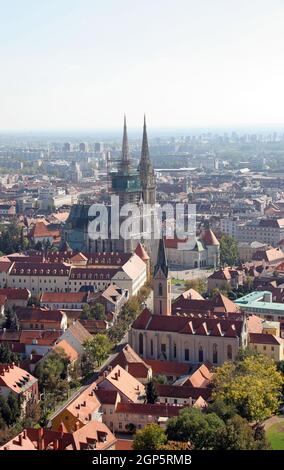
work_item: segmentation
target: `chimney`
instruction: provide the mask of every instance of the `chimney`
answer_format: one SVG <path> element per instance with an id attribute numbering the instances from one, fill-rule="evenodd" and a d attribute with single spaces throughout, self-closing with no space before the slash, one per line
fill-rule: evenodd
<path id="1" fill-rule="evenodd" d="M 88 416 L 90 422 L 91 420 L 92 422 L 92 416 L 91 412 Z"/>
<path id="2" fill-rule="evenodd" d="M 118 372 L 116 372 L 114 378 L 116 380 L 118 380 Z"/>
<path id="3" fill-rule="evenodd" d="M 12 364 L 10 366 L 11 369 L 13 369 L 15 364 L 13 361 Z"/>
<path id="4" fill-rule="evenodd" d="M 75 425 L 75 429 L 76 431 L 80 429 L 80 425 L 79 421 L 76 421 Z"/>
<path id="5" fill-rule="evenodd" d="M 84 406 L 85 408 L 86 404 L 86 400 L 84 400 L 82 404 L 82 406 Z"/>
<path id="6" fill-rule="evenodd" d="M 118 377 L 120 377 L 120 370 L 119 368 L 117 373 Z"/>
<path id="7" fill-rule="evenodd" d="M 23 443 L 23 439 L 22 434 L 19 434 L 19 446 L 21 446 L 22 448 Z"/>
<path id="8" fill-rule="evenodd" d="M 25 428 L 22 433 L 23 439 L 26 439 L 27 435 L 26 430 Z"/>

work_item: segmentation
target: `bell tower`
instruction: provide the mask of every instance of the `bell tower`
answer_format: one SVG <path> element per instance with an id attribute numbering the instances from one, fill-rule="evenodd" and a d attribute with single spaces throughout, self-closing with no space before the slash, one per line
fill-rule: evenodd
<path id="1" fill-rule="evenodd" d="M 162 237 L 159 241 L 159 244 L 157 262 L 154 269 L 153 285 L 154 297 L 154 314 L 161 315 L 171 315 L 171 280 L 169 276 L 169 272 L 166 254 L 164 239 Z"/>

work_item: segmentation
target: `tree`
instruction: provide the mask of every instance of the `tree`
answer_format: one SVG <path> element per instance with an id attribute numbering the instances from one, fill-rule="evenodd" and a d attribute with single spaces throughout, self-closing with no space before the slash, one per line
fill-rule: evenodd
<path id="1" fill-rule="evenodd" d="M 158 450 L 166 441 L 166 435 L 163 429 L 157 424 L 152 423 L 147 425 L 142 429 L 137 431 L 134 437 L 133 446 L 133 450 Z"/>
<path id="2" fill-rule="evenodd" d="M 164 375 L 160 374 L 156 376 L 153 379 L 154 382 L 160 384 L 167 384 L 167 377 Z"/>
<path id="3" fill-rule="evenodd" d="M 169 441 L 165 444 L 160 446 L 159 449 L 160 450 L 180 450 L 184 451 L 186 450 L 190 450 L 190 444 L 187 442 L 173 441 Z"/>
<path id="4" fill-rule="evenodd" d="M 233 266 L 236 262 L 238 258 L 238 248 L 236 240 L 232 237 L 228 235 L 224 235 L 221 237 L 220 244 L 220 257 L 221 263 L 222 265 L 226 265 Z"/>
<path id="5" fill-rule="evenodd" d="M 0 346 L 0 363 L 5 364 L 10 364 L 13 362 L 18 362 L 19 360 L 19 355 L 11 351 L 8 346 L 4 343 L 1 343 Z"/>
<path id="6" fill-rule="evenodd" d="M 87 304 L 83 306 L 82 311 L 80 317 L 82 319 L 89 319 L 90 317 L 90 306 Z"/>
<path id="7" fill-rule="evenodd" d="M 41 390 L 45 390 L 48 392 L 52 392 L 56 391 L 61 380 L 65 380 L 67 376 L 67 368 L 69 361 L 64 351 L 57 347 L 56 351 L 53 351 L 46 356 L 37 366 L 35 370 L 34 374 L 38 379 Z"/>
<path id="8" fill-rule="evenodd" d="M 209 413 L 214 413 L 220 417 L 224 422 L 226 422 L 231 418 L 237 414 L 237 412 L 236 408 L 234 404 L 225 402 L 223 399 L 218 398 L 218 399 L 209 404 L 209 405 L 206 411 Z"/>
<path id="9" fill-rule="evenodd" d="M 98 368 L 102 364 L 104 360 L 106 360 L 111 350 L 112 345 L 109 339 L 106 335 L 102 334 L 98 334 L 93 337 L 88 339 L 84 342 L 84 346 L 87 356 L 91 362 L 96 364 Z"/>
<path id="10" fill-rule="evenodd" d="M 3 328 L 14 330 L 19 330 L 19 324 L 17 316 L 15 312 L 8 309 L 5 314 L 5 320 L 3 326 Z"/>
<path id="11" fill-rule="evenodd" d="M 238 360 L 234 362 L 227 362 L 217 369 L 214 375 L 214 382 L 213 399 L 219 399 L 223 400 L 227 403 L 235 406 L 240 415 L 250 421 L 261 421 L 275 413 L 279 406 L 280 401 L 281 389 L 283 382 L 283 376 L 277 371 L 276 366 L 272 360 L 266 356 L 256 355 L 245 356 L 243 360 Z"/>
<path id="12" fill-rule="evenodd" d="M 217 450 L 258 450 L 268 448 L 268 444 L 265 442 L 265 438 L 259 439 L 255 439 L 255 435 L 252 429 L 247 420 L 238 415 L 236 415 L 228 420 L 225 427 L 222 429 L 217 437 L 215 448 Z"/>
<path id="13" fill-rule="evenodd" d="M 146 386 L 146 399 L 147 403 L 152 404 L 156 403 L 158 396 L 156 389 L 155 384 L 153 380 L 152 380 L 148 382 Z"/>
<path id="14" fill-rule="evenodd" d="M 170 419 L 167 424 L 167 434 L 168 440 L 187 442 L 190 442 L 194 449 L 201 450 L 203 449 L 208 450 L 213 449 L 215 444 L 216 434 L 218 432 L 224 427 L 224 422 L 214 413 L 204 413 L 198 409 L 192 408 L 183 408 L 178 416 Z"/>
<path id="15" fill-rule="evenodd" d="M 202 294 L 206 292 L 207 290 L 207 282 L 206 280 L 201 278 L 196 278 L 198 279 L 187 280 L 185 281 L 185 285 L 186 289 L 192 289 L 196 290 L 199 294 Z"/>
<path id="16" fill-rule="evenodd" d="M 95 305 L 91 307 L 90 312 L 90 318 L 97 320 L 105 320 L 106 317 L 105 312 L 105 307 L 104 305 L 100 303 L 96 303 Z"/>

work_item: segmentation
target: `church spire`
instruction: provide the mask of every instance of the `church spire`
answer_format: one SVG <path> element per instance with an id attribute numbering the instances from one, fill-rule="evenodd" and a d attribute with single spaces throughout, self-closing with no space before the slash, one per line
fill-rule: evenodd
<path id="1" fill-rule="evenodd" d="M 141 157 L 139 165 L 140 179 L 141 180 L 142 196 L 144 203 L 154 205 L 156 202 L 156 182 L 154 170 L 151 162 L 150 157 L 148 141 L 147 133 L 146 118 L 145 113 L 144 116 L 143 135 L 142 142 Z"/>
<path id="2" fill-rule="evenodd" d="M 166 278 L 168 277 L 168 266 L 166 253 L 164 239 L 162 236 L 159 241 L 159 245 L 158 252 L 157 261 L 154 270 L 154 277 L 156 276 L 160 268 Z"/>
<path id="3" fill-rule="evenodd" d="M 121 168 L 124 170 L 128 170 L 130 165 L 130 159 L 129 148 L 127 131 L 126 116 L 124 113 L 124 121 L 123 136 L 122 147 L 122 151 Z"/>
<path id="4" fill-rule="evenodd" d="M 170 279 L 168 266 L 165 247 L 165 243 L 163 238 L 160 238 L 159 243 L 158 255 L 156 264 L 154 270 L 153 282 L 154 302 L 154 314 L 163 315 L 171 315 L 171 279 Z"/>
<path id="5" fill-rule="evenodd" d="M 146 121 L 146 117 L 144 113 L 144 117 L 143 134 L 142 144 L 141 159 L 141 164 L 142 162 L 142 161 L 147 162 L 150 160 L 149 151 L 148 141 L 147 132 Z"/>

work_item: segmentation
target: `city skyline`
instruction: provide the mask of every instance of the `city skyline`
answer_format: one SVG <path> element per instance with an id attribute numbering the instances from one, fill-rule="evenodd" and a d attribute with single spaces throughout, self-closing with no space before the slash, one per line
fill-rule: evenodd
<path id="1" fill-rule="evenodd" d="M 17 130 L 79 131 L 86 130 L 119 130 L 122 116 L 126 111 L 130 129 L 140 128 L 144 111 L 152 129 L 177 129 L 257 127 L 280 128 L 284 123 L 284 98 L 280 93 L 284 76 L 284 67 L 279 59 L 283 52 L 283 31 L 284 5 L 280 0 L 236 1 L 226 2 L 222 0 L 213 3 L 207 0 L 198 3 L 184 0 L 135 3 L 128 0 L 103 2 L 85 0 L 79 4 L 72 0 L 50 1 L 47 6 L 31 0 L 25 3 L 15 0 L 11 4 L 1 1 L 2 26 L 0 36 L 3 47 L 0 52 L 2 72 L 0 78 L 0 131 Z"/>

